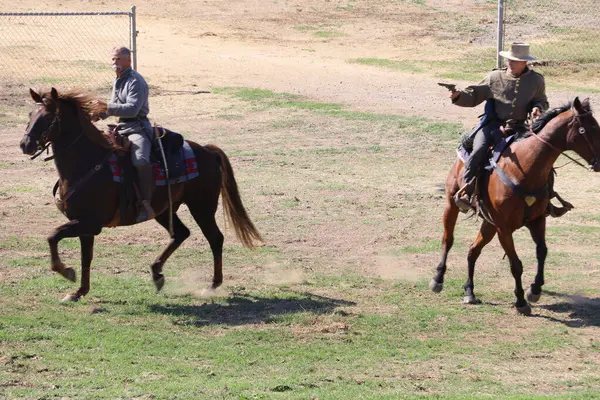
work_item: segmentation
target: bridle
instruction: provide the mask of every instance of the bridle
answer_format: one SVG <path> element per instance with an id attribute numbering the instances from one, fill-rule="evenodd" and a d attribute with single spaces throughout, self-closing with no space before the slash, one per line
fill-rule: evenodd
<path id="1" fill-rule="evenodd" d="M 591 111 L 587 111 L 587 112 L 579 114 L 579 113 L 574 116 L 572 120 L 569 124 L 569 126 L 573 126 L 576 121 L 579 125 L 578 134 L 582 135 L 586 142 L 590 151 L 592 154 L 592 158 L 590 163 L 590 167 L 594 169 L 594 166 L 600 162 L 600 158 L 598 157 L 598 153 L 593 145 L 588 133 L 581 123 L 580 118 L 586 116 L 591 115 Z"/>
<path id="2" fill-rule="evenodd" d="M 38 151 L 34 155 L 30 157 L 31 160 L 35 159 L 45 151 L 47 150 L 51 143 L 49 139 L 49 135 L 53 132 L 54 129 L 57 124 L 60 130 L 60 110 L 58 107 L 55 112 L 51 122 L 48 127 L 44 130 L 37 140 L 38 144 Z M 36 103 L 39 107 L 44 107 L 44 103 Z"/>
<path id="3" fill-rule="evenodd" d="M 55 111 L 51 122 L 48 127 L 44 130 L 37 140 L 38 144 L 38 151 L 32 156 L 30 157 L 31 161 L 41 155 L 45 151 L 47 151 L 52 142 L 50 139 L 50 135 L 54 130 L 57 125 L 60 132 L 60 125 L 61 121 L 60 114 L 60 108 L 57 107 Z M 83 133 L 81 133 L 69 144 L 60 150 L 59 152 L 63 152 L 66 151 L 79 141 L 83 135 Z M 54 154 L 50 156 L 43 159 L 44 162 L 54 159 L 57 153 L 57 149 L 54 149 Z M 41 107 L 45 107 L 43 103 L 35 103 Z"/>
<path id="4" fill-rule="evenodd" d="M 593 157 L 589 165 L 587 166 L 565 153 L 561 150 L 557 148 L 549 142 L 541 137 L 535 133 L 530 124 L 530 131 L 536 138 L 555 151 L 569 159 L 573 162 L 582 167 L 589 170 L 594 168 L 594 167 L 600 160 L 596 151 L 589 137 L 585 128 L 581 125 L 580 118 L 590 115 L 592 111 L 588 111 L 588 112 L 576 114 L 568 124 L 569 127 L 572 127 L 576 122 L 579 123 L 578 134 L 582 135 L 586 141 L 587 145 L 593 156 Z"/>

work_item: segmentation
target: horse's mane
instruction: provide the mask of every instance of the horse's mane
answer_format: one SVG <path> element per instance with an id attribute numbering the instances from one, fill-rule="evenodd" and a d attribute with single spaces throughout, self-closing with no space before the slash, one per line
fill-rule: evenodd
<path id="1" fill-rule="evenodd" d="M 74 107 L 83 131 L 88 138 L 102 147 L 112 150 L 114 147 L 107 139 L 103 133 L 90 121 L 90 114 L 96 113 L 100 111 L 97 106 L 92 105 L 92 101 L 97 99 L 92 94 L 86 93 L 78 89 L 71 89 L 71 90 L 60 93 L 58 95 L 59 100 Z M 47 92 L 42 94 L 42 99 L 52 99 L 51 93 Z"/>
<path id="2" fill-rule="evenodd" d="M 541 116 L 536 120 L 534 122 L 532 126 L 532 131 L 535 133 L 539 133 L 548 123 L 551 120 L 560 114 L 570 109 L 572 105 L 569 103 L 560 107 L 554 108 L 547 111 Z"/>

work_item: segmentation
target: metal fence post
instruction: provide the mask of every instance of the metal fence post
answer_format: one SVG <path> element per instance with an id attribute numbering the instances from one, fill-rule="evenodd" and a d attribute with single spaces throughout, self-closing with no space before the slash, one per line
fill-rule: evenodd
<path id="1" fill-rule="evenodd" d="M 130 47 L 133 54 L 132 63 L 133 69 L 137 71 L 137 50 L 136 39 L 137 35 L 136 20 L 136 6 L 131 6 L 131 10 L 130 19 L 131 19 L 130 26 L 131 31 L 130 34 Z"/>
<path id="2" fill-rule="evenodd" d="M 504 28 L 504 0 L 498 0 L 498 13 L 497 36 L 497 68 L 502 68 L 503 64 L 502 58 L 498 53 L 503 50 Z"/>

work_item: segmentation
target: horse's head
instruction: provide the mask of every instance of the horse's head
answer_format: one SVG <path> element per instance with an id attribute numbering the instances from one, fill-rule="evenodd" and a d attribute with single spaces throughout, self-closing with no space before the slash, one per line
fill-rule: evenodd
<path id="1" fill-rule="evenodd" d="M 59 133 L 60 117 L 60 111 L 58 94 L 55 88 L 51 89 L 50 97 L 46 96 L 42 97 L 41 95 L 30 89 L 30 94 L 35 103 L 34 109 L 30 113 L 30 119 L 25 134 L 20 143 L 20 146 L 24 154 L 32 155 L 36 150 L 44 148 L 50 142 L 56 139 Z"/>
<path id="2" fill-rule="evenodd" d="M 581 102 L 577 96 L 572 103 L 571 110 L 573 114 L 572 120 L 569 124 L 569 130 L 567 136 L 567 149 L 574 151 L 587 161 L 591 168 L 596 172 L 600 172 L 600 126 L 592 114 L 589 103 L 589 99 L 585 99 Z"/>

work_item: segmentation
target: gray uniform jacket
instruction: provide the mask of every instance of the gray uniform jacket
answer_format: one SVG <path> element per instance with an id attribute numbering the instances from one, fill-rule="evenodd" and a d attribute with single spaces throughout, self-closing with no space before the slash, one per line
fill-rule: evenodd
<path id="1" fill-rule="evenodd" d="M 468 87 L 460 92 L 459 96 L 453 103 L 459 106 L 473 107 L 488 99 L 493 99 L 496 113 L 499 119 L 504 120 L 512 119 L 525 121 L 528 113 L 533 107 L 539 107 L 543 113 L 549 106 L 545 92 L 545 81 L 542 75 L 530 69 L 526 70 L 518 77 L 509 74 L 506 69 L 491 71 L 480 83 Z"/>
<path id="2" fill-rule="evenodd" d="M 136 133 L 145 135 L 148 139 L 152 140 L 153 136 L 153 132 L 152 127 L 147 117 L 149 110 L 149 104 L 148 100 L 149 94 L 148 86 L 145 80 L 139 73 L 129 67 L 114 81 L 111 99 L 107 107 L 107 115 L 120 117 L 119 125 L 121 134 L 128 135 Z"/>

